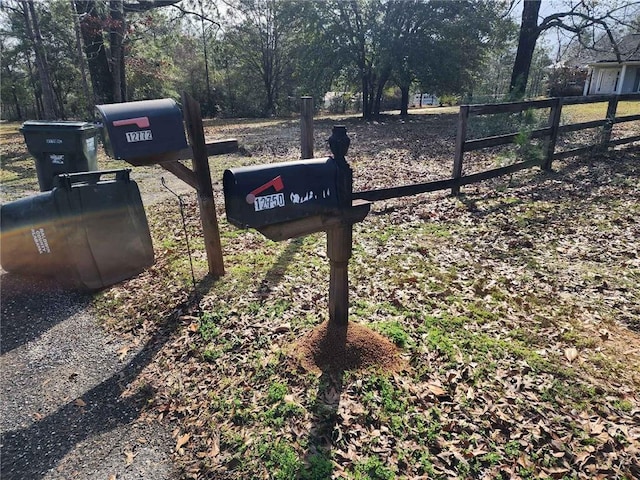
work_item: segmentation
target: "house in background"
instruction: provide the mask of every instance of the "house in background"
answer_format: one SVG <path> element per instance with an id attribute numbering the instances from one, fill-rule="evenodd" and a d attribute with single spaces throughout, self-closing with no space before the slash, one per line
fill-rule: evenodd
<path id="1" fill-rule="evenodd" d="M 409 107 L 416 107 L 420 108 L 426 106 L 436 106 L 440 105 L 440 101 L 438 97 L 432 94 L 426 93 L 416 93 L 409 99 Z"/>
<path id="2" fill-rule="evenodd" d="M 617 45 L 621 57 L 618 58 L 613 48 L 599 50 L 588 63 L 589 74 L 583 90 L 583 95 L 594 95 L 636 93 L 640 93 L 640 33 L 624 36 Z M 599 42 L 603 47 L 608 40 L 604 39 Z"/>

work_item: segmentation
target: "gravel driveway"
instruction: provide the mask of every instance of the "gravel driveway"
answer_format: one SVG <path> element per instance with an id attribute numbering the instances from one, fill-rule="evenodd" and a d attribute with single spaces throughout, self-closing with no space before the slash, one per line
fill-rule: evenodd
<path id="1" fill-rule="evenodd" d="M 155 338 L 122 356 L 123 341 L 105 332 L 92 314 L 90 294 L 67 290 L 49 280 L 18 276 L 1 271 L 0 388 L 1 473 L 2 480 L 73 479 L 94 479 L 107 480 L 138 479 L 157 480 L 178 478 L 179 474 L 169 458 L 175 442 L 166 426 L 157 422 L 149 423 L 140 418 L 141 407 L 146 399 L 143 392 L 136 397 L 121 398 L 121 393 L 151 360 L 162 344 L 162 339 Z M 170 195 L 160 187 L 160 176 L 164 175 L 169 180 L 172 176 L 158 169 L 153 172 L 132 172 L 132 179 L 139 181 L 144 174 L 150 177 L 151 188 L 140 185 L 146 206 Z M 175 180 L 171 179 L 177 190 L 184 190 Z"/>

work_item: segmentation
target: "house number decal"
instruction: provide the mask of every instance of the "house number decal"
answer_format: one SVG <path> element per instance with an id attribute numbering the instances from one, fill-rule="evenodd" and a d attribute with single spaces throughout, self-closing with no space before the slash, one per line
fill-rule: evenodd
<path id="1" fill-rule="evenodd" d="M 261 193 L 272 187 L 276 192 L 280 192 L 284 189 L 284 185 L 281 176 L 278 176 L 250 192 L 246 197 L 246 202 L 249 204 L 253 204 L 256 212 L 259 211 L 272 209 L 285 206 L 285 198 L 283 193 L 277 193 L 268 195 L 258 196 Z"/>
<path id="2" fill-rule="evenodd" d="M 277 193 L 275 194 L 257 197 L 255 199 L 254 205 L 255 211 L 267 210 L 279 207 L 285 207 L 285 199 L 283 193 Z"/>
<path id="3" fill-rule="evenodd" d="M 132 143 L 144 141 L 149 141 L 153 140 L 152 134 L 152 130 L 140 130 L 142 131 L 126 132 L 126 138 L 128 143 Z"/>

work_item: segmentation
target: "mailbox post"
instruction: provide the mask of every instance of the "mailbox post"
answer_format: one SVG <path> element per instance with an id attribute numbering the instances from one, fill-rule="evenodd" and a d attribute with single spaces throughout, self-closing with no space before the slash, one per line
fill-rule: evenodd
<path id="1" fill-rule="evenodd" d="M 239 148 L 236 138 L 206 143 L 199 104 L 185 92 L 183 97 L 184 115 L 173 99 L 149 100 L 96 106 L 97 110 L 103 121 L 103 135 L 106 152 L 112 157 L 126 161 L 132 165 L 140 166 L 157 164 L 197 190 L 201 223 L 210 274 L 218 277 L 224 275 L 224 266 L 208 160 L 208 156 L 235 152 Z M 192 159 L 192 170 L 179 161 Z M 186 141 L 183 122 L 186 124 L 190 145 Z"/>
<path id="2" fill-rule="evenodd" d="M 350 142 L 345 126 L 334 126 L 329 142 L 333 157 L 227 169 L 223 175 L 226 214 L 229 222 L 241 228 L 255 228 L 271 240 L 279 241 L 318 232 L 327 232 L 327 254 L 330 260 L 329 322 L 330 327 L 346 328 L 348 321 L 348 264 L 352 251 L 352 225 L 363 220 L 369 212 L 370 203 L 362 200 L 352 201 L 352 171 L 345 158 Z"/>
<path id="3" fill-rule="evenodd" d="M 183 100 L 185 111 L 185 121 L 193 150 L 192 169 L 197 181 L 196 187 L 202 228 L 209 269 L 209 273 L 217 277 L 223 276 L 225 272 L 220 236 L 216 212 L 207 153 L 199 103 L 184 93 Z"/>
<path id="4" fill-rule="evenodd" d="M 330 260 L 329 313 L 329 323 L 330 327 L 346 328 L 348 321 L 348 263 L 352 253 L 352 223 L 337 225 L 327 230 L 327 254 Z M 341 208 L 345 209 L 351 207 L 352 183 L 352 171 L 345 158 L 350 144 L 350 140 L 346 133 L 346 126 L 334 126 L 329 141 L 330 148 L 337 166 L 337 176 L 338 200 Z"/>

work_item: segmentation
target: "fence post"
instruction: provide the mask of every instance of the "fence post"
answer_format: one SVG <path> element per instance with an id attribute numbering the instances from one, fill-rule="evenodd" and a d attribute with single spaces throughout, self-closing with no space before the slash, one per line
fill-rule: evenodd
<path id="1" fill-rule="evenodd" d="M 301 159 L 310 159 L 314 157 L 314 136 L 313 113 L 313 98 L 309 96 L 303 96 L 301 99 Z"/>
<path id="2" fill-rule="evenodd" d="M 461 105 L 459 111 L 458 130 L 457 135 L 453 168 L 452 177 L 455 181 L 462 177 L 464 146 L 466 139 L 467 126 L 469 114 L 469 105 Z M 460 185 L 453 185 L 451 194 L 457 197 L 460 193 Z"/>
<path id="3" fill-rule="evenodd" d="M 606 114 L 606 122 L 603 127 L 602 136 L 601 148 L 603 152 L 607 151 L 611 137 L 613 127 L 615 119 L 619 97 L 617 95 L 610 97 Z"/>
<path id="4" fill-rule="evenodd" d="M 551 171 L 552 167 L 552 163 L 555 151 L 561 117 L 561 115 L 563 104 L 562 96 L 555 99 L 554 105 L 551 107 L 548 125 L 551 129 L 550 135 L 546 139 L 544 148 L 545 156 L 544 162 L 542 166 L 543 170 L 547 171 Z"/>

